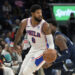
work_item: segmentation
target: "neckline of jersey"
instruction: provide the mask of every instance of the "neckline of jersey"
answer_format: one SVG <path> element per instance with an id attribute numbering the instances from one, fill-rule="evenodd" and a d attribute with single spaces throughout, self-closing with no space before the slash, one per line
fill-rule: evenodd
<path id="1" fill-rule="evenodd" d="M 31 17 L 30 19 L 30 23 L 33 28 L 34 28 L 40 25 L 41 23 L 41 22 L 35 26 L 33 26 L 31 21 L 32 19 Z"/>

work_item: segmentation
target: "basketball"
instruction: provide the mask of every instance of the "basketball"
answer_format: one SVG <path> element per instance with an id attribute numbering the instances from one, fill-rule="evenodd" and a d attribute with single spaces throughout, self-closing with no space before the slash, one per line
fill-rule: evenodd
<path id="1" fill-rule="evenodd" d="M 57 57 L 57 53 L 56 50 L 52 49 L 47 49 L 43 54 L 43 58 L 47 63 L 51 63 L 55 61 Z"/>

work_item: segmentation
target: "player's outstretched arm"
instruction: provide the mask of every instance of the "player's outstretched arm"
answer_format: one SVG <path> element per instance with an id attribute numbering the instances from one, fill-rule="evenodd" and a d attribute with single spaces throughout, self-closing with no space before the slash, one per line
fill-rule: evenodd
<path id="1" fill-rule="evenodd" d="M 21 21 L 20 26 L 20 27 L 17 31 L 14 43 L 14 47 L 15 49 L 18 42 L 19 42 L 22 36 L 23 32 L 26 27 L 26 23 L 27 25 L 26 21 L 27 23 L 26 19 L 25 19 Z"/>
<path id="2" fill-rule="evenodd" d="M 43 26 L 42 30 L 46 37 L 47 41 L 48 44 L 50 49 L 54 49 L 54 46 L 53 37 L 51 33 L 51 30 L 48 23 L 46 21 Z"/>
<path id="3" fill-rule="evenodd" d="M 49 27 L 48 23 L 44 23 L 42 30 L 42 31 L 44 34 L 46 38 L 48 46 L 47 48 L 48 48 L 43 54 L 43 59 L 46 61 L 44 69 L 45 68 L 47 68 L 53 64 L 49 64 L 55 61 L 57 56 L 57 53 L 54 48 L 53 36 L 52 36 L 50 27 Z M 47 63 L 48 63 L 48 64 L 47 65 Z"/>
<path id="4" fill-rule="evenodd" d="M 62 55 L 57 58 L 56 61 L 57 62 L 59 62 L 64 61 L 70 57 L 70 53 L 68 52 L 69 50 L 66 43 L 66 39 L 61 35 L 57 35 L 55 39 L 55 44 L 59 47 L 62 54 Z"/>

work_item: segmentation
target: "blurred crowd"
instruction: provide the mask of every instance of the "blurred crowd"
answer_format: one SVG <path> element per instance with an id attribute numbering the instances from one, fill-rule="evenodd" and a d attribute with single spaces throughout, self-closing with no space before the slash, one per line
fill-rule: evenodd
<path id="1" fill-rule="evenodd" d="M 7 34 L 7 37 L 3 38 L 0 38 L 0 64 L 2 64 L 6 67 L 8 67 L 12 68 L 12 69 L 16 75 L 19 73 L 20 67 L 24 58 L 25 58 L 25 56 L 28 52 L 30 48 L 30 44 L 27 39 L 27 36 L 26 36 L 22 39 L 22 43 L 19 44 L 21 45 L 17 45 L 17 49 L 19 49 L 15 51 L 14 48 L 14 42 L 12 41 L 11 34 L 9 31 Z M 24 54 L 24 52 L 25 52 L 25 53 Z"/>
<path id="2" fill-rule="evenodd" d="M 13 47 L 15 35 L 17 30 L 18 30 L 20 23 L 21 19 L 26 18 L 28 18 L 30 15 L 30 10 L 29 10 L 31 6 L 31 5 L 36 4 L 37 4 L 41 5 L 43 12 L 43 17 L 46 21 L 49 18 L 53 18 L 52 10 L 50 8 L 48 4 L 49 3 L 67 3 L 67 0 L 0 0 L 0 63 L 2 63 L 7 67 L 11 67 L 16 75 L 17 74 L 18 74 L 21 64 L 25 56 L 26 55 L 23 55 L 28 53 L 30 46 L 29 42 L 27 40 L 26 36 L 23 36 L 17 47 L 18 47 L 18 52 L 15 51 Z M 74 13 L 71 13 L 70 18 L 68 21 L 67 25 L 68 24 L 69 25 L 63 26 L 62 25 L 62 30 L 60 26 L 61 31 L 65 33 L 66 35 L 70 37 L 71 40 L 75 41 L 75 17 Z M 68 3 L 74 3 L 75 1 L 75 0 L 68 0 Z M 27 50 L 26 53 L 24 53 L 24 50 Z M 24 30 L 24 34 L 26 33 Z M 65 32 L 66 30 L 66 34 Z"/>

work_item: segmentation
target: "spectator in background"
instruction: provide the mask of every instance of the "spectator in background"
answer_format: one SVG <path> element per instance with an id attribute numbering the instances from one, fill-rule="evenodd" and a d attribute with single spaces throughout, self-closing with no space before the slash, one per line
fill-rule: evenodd
<path id="1" fill-rule="evenodd" d="M 5 41 L 8 45 L 11 43 L 11 32 L 8 32 L 6 36 Z"/>
<path id="2" fill-rule="evenodd" d="M 5 58 L 2 54 L 2 47 L 0 45 L 0 63 L 4 64 L 3 63 L 5 62 Z"/>
<path id="3" fill-rule="evenodd" d="M 2 9 L 5 14 L 7 12 L 8 13 L 12 12 L 12 8 L 10 4 L 9 5 L 8 1 L 5 1 L 3 6 Z"/>
<path id="4" fill-rule="evenodd" d="M 42 6 L 43 13 L 43 17 L 46 21 L 48 18 L 52 18 L 50 16 L 50 9 L 46 1 L 44 0 Z"/>
<path id="5" fill-rule="evenodd" d="M 2 39 L 0 40 L 0 44 L 3 50 L 5 47 L 6 42 Z"/>
<path id="6" fill-rule="evenodd" d="M 12 28 L 13 28 L 13 25 L 12 20 L 9 14 L 6 16 L 6 23 L 7 21 Z"/>
<path id="7" fill-rule="evenodd" d="M 19 73 L 21 67 L 22 61 L 22 56 L 21 55 L 22 51 L 22 47 L 21 46 L 17 46 L 18 50 L 17 49 L 18 53 L 17 51 L 18 54 L 17 54 L 19 67 L 17 73 Z"/>
<path id="8" fill-rule="evenodd" d="M 13 17 L 16 21 L 17 17 L 19 19 L 21 19 L 21 14 L 22 16 L 21 12 L 22 14 L 21 8 L 15 5 L 15 9 L 14 7 L 13 12 L 14 17 Z"/>
<path id="9" fill-rule="evenodd" d="M 0 62 L 3 63 L 2 58 L 2 54 L 1 56 L 2 51 L 2 47 L 0 45 Z"/>
<path id="10" fill-rule="evenodd" d="M 4 21 L 4 24 L 2 25 L 3 27 L 1 28 L 3 28 L 2 32 L 5 33 L 13 30 L 12 29 L 12 28 L 9 23 Z"/>
<path id="11" fill-rule="evenodd" d="M 14 41 L 15 35 L 16 32 L 19 27 L 20 23 L 20 21 L 21 20 L 17 19 L 15 20 L 15 24 L 13 24 L 13 28 L 11 33 L 11 37 L 12 41 Z"/>
<path id="12" fill-rule="evenodd" d="M 17 46 L 18 50 L 17 54 L 18 53 L 17 55 L 18 59 L 18 63 L 22 63 L 22 57 L 21 56 L 22 50 L 21 46 Z"/>
<path id="13" fill-rule="evenodd" d="M 12 29 L 12 18 L 11 18 L 9 13 L 5 13 L 3 14 L 2 25 L 2 31 L 5 32 L 13 30 Z"/>
<path id="14" fill-rule="evenodd" d="M 19 28 L 20 23 L 20 19 L 16 19 L 15 22 L 15 30 Z"/>
<path id="15" fill-rule="evenodd" d="M 0 48 L 0 54 L 1 56 L 2 49 L 1 45 Z"/>
<path id="16" fill-rule="evenodd" d="M 12 59 L 13 63 L 17 63 L 18 58 L 17 57 L 17 53 L 14 49 L 14 45 L 13 47 L 14 43 L 12 41 L 10 44 L 9 50 L 12 57 Z"/>
<path id="17" fill-rule="evenodd" d="M 28 18 L 30 16 L 30 12 L 29 9 L 25 9 L 25 12 L 23 18 Z"/>
<path id="18" fill-rule="evenodd" d="M 68 26 L 69 25 L 68 27 L 69 31 L 69 36 L 72 41 L 75 42 L 75 17 L 74 13 L 71 13 L 68 23 L 69 22 Z"/>
<path id="19" fill-rule="evenodd" d="M 10 53 L 8 44 L 6 44 L 4 49 L 2 51 L 1 55 L 3 55 L 4 56 L 6 60 L 5 63 L 10 63 L 12 61 L 11 54 Z"/>
<path id="20" fill-rule="evenodd" d="M 17 46 L 18 49 L 17 52 L 14 50 L 13 45 L 15 43 L 11 42 L 10 47 L 9 46 L 10 53 L 12 57 L 12 68 L 15 73 L 15 74 L 19 74 L 17 72 L 19 68 L 19 65 L 20 67 L 22 62 L 21 51 L 22 51 L 20 46 Z"/>

